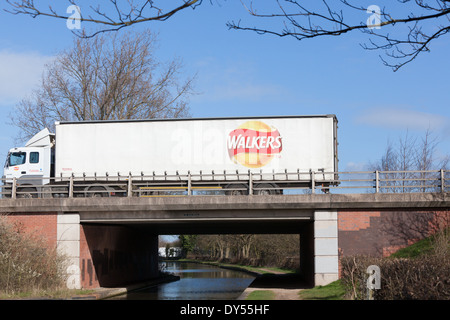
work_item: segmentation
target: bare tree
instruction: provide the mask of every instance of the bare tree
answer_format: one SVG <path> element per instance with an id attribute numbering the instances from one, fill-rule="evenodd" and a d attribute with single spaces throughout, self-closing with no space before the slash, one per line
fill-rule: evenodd
<path id="1" fill-rule="evenodd" d="M 75 38 L 73 47 L 60 53 L 53 62 L 45 67 L 40 86 L 28 97 L 24 99 L 17 105 L 14 113 L 9 116 L 13 124 L 20 128 L 20 139 L 25 140 L 45 127 L 53 130 L 55 121 L 108 120 L 131 119 L 174 118 L 189 116 L 187 98 L 192 93 L 193 81 L 192 76 L 181 82 L 179 78 L 182 65 L 177 59 L 164 63 L 157 61 L 154 55 L 156 38 L 148 31 L 137 33 L 125 33 L 120 35 L 116 33 L 103 34 L 91 39 Z"/>
<path id="2" fill-rule="evenodd" d="M 251 248 L 254 243 L 255 239 L 255 235 L 251 234 L 241 234 L 237 236 L 237 241 L 239 252 L 238 251 L 238 256 L 239 258 L 248 259 L 250 256 L 250 252 Z"/>
<path id="3" fill-rule="evenodd" d="M 409 186 L 409 179 L 413 178 L 414 174 L 409 171 L 414 170 L 414 166 L 415 148 L 416 143 L 415 139 L 410 137 L 409 131 L 407 131 L 404 138 L 400 138 L 398 145 L 398 162 L 397 166 L 398 166 L 397 170 L 402 171 L 398 174 L 401 181 L 400 180 L 401 192 L 409 192 L 408 188 Z"/>
<path id="4" fill-rule="evenodd" d="M 381 186 L 380 192 L 396 192 L 395 183 L 397 179 L 397 175 L 396 171 L 398 170 L 399 160 L 399 155 L 393 144 L 389 142 L 383 155 L 377 164 L 371 164 L 371 169 L 375 171 L 375 170 L 385 172 L 382 178 L 386 179 Z"/>
<path id="5" fill-rule="evenodd" d="M 392 0 L 387 1 L 381 0 L 368 7 L 352 3 L 348 0 L 330 1 L 325 0 L 317 1 L 276 0 L 275 8 L 269 6 L 268 13 L 263 13 L 257 9 L 251 0 L 247 1 L 241 0 L 250 15 L 259 18 L 263 21 L 270 20 L 267 27 L 255 27 L 243 26 L 240 21 L 228 23 L 228 27 L 232 29 L 254 31 L 260 34 L 269 34 L 281 37 L 291 37 L 300 40 L 322 37 L 339 36 L 359 30 L 369 35 L 369 43 L 361 45 L 367 50 L 384 50 L 387 58 L 381 58 L 385 65 L 391 67 L 395 71 L 416 58 L 420 53 L 429 51 L 430 43 L 444 35 L 450 31 L 450 0 L 425 1 L 421 0 Z M 276 29 L 273 22 L 279 22 L 280 29 Z"/>
<path id="6" fill-rule="evenodd" d="M 118 0 L 98 1 L 90 1 L 90 6 L 82 5 L 83 0 L 67 0 L 65 5 L 60 3 L 55 6 L 42 4 L 42 1 L 26 0 L 5 0 L 9 4 L 10 10 L 5 11 L 15 14 L 24 14 L 35 18 L 39 16 L 43 16 L 66 20 L 72 17 L 71 13 L 67 12 L 67 6 L 77 6 L 80 10 L 78 18 L 80 22 L 87 22 L 102 26 L 101 30 L 91 33 L 93 34 L 79 33 L 84 37 L 90 37 L 106 31 L 116 31 L 129 26 L 139 23 L 154 21 L 165 21 L 177 13 L 188 8 L 194 9 L 201 4 L 202 0 L 179 0 L 173 1 L 167 6 L 167 2 L 159 1 L 141 0 L 122 1 Z"/>
<path id="7" fill-rule="evenodd" d="M 381 181 L 380 192 L 411 192 L 415 190 L 419 190 L 423 192 L 432 191 L 439 188 L 441 183 L 440 173 L 436 173 L 436 170 L 448 170 L 448 166 L 450 162 L 450 158 L 448 154 L 439 155 L 437 148 L 439 141 L 429 128 L 420 140 L 411 137 L 407 131 L 404 138 L 400 138 L 397 146 L 389 142 L 384 153 L 379 162 L 370 165 L 371 170 L 377 170 L 382 172 L 380 177 Z M 437 187 L 428 187 L 433 185 Z"/>
<path id="8" fill-rule="evenodd" d="M 207 260 L 232 261 L 230 262 L 252 265 L 285 267 L 294 268 L 298 267 L 299 257 L 299 246 L 300 244 L 299 235 L 283 234 L 272 235 L 262 234 L 232 234 L 230 235 L 198 235 L 196 243 L 199 255 L 197 256 Z"/>
<path id="9" fill-rule="evenodd" d="M 442 159 L 437 159 L 436 154 L 437 154 L 436 150 L 438 145 L 438 141 L 429 128 L 423 137 L 422 137 L 420 145 L 418 146 L 416 154 L 414 159 L 415 161 L 417 170 L 420 170 L 419 177 L 421 179 L 420 188 L 424 193 L 428 188 L 424 185 L 430 184 L 429 179 L 433 179 L 433 173 L 427 171 L 439 169 L 447 169 L 449 162 L 449 156 L 447 155 L 441 158 Z M 433 184 L 437 186 L 441 183 L 440 181 L 440 175 L 434 177 L 434 181 Z"/>

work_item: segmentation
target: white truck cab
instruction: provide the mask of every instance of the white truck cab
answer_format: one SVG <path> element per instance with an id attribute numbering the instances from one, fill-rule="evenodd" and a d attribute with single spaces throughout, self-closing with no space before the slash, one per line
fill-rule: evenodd
<path id="1" fill-rule="evenodd" d="M 41 185 L 48 184 L 51 176 L 54 141 L 54 134 L 49 133 L 48 129 L 44 129 L 28 141 L 24 147 L 19 147 L 10 149 L 4 166 L 4 172 L 5 184 L 12 184 L 14 177 L 19 185 L 23 187 L 27 185 Z"/>

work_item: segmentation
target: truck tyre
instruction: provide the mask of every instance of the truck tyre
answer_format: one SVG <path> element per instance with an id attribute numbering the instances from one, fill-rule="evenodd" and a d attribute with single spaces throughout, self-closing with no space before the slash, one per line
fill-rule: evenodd
<path id="1" fill-rule="evenodd" d="M 12 198 L 12 190 L 13 189 L 9 188 L 4 187 L 3 189 L 2 187 L 2 193 L 3 191 L 2 197 L 5 198 Z"/>
<path id="2" fill-rule="evenodd" d="M 276 194 L 277 192 L 277 190 L 273 189 L 275 186 L 271 184 L 266 183 L 264 184 L 258 184 L 254 187 L 257 188 L 262 188 L 259 190 L 254 190 L 254 194 L 257 195 L 269 195 Z"/>
<path id="3" fill-rule="evenodd" d="M 224 193 L 227 195 L 248 195 L 248 186 L 245 184 L 231 184 L 226 186 L 227 189 L 244 189 L 245 187 L 245 190 L 228 190 Z"/>
<path id="4" fill-rule="evenodd" d="M 17 198 L 36 198 L 38 197 L 37 190 L 34 188 L 22 188 L 17 190 L 19 191 L 17 192 L 21 192 L 17 194 Z"/>
<path id="5" fill-rule="evenodd" d="M 91 187 L 93 188 L 89 188 L 87 193 L 87 197 L 108 197 L 109 195 L 105 188 L 101 187 Z"/>

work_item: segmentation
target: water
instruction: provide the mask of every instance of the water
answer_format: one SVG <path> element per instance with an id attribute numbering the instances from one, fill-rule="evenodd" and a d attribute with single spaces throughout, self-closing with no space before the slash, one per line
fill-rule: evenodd
<path id="1" fill-rule="evenodd" d="M 137 291 L 131 292 L 125 295 L 117 297 L 114 299 L 137 300 L 236 300 L 241 294 L 251 283 L 256 278 L 246 273 L 232 270 L 223 269 L 208 265 L 186 262 L 164 262 L 164 270 L 175 275 L 180 276 L 180 280 L 173 282 L 147 288 Z"/>

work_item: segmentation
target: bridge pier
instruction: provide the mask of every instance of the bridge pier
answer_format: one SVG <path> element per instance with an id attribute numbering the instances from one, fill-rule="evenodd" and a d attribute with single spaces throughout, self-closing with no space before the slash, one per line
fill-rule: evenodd
<path id="1" fill-rule="evenodd" d="M 338 236 L 338 212 L 335 210 L 314 211 L 314 282 L 315 286 L 328 284 L 338 279 L 339 277 Z"/>
<path id="2" fill-rule="evenodd" d="M 67 287 L 70 289 L 81 289 L 80 256 L 80 214 L 57 214 L 57 250 L 67 258 L 67 264 L 66 269 L 69 275 L 67 281 Z"/>

